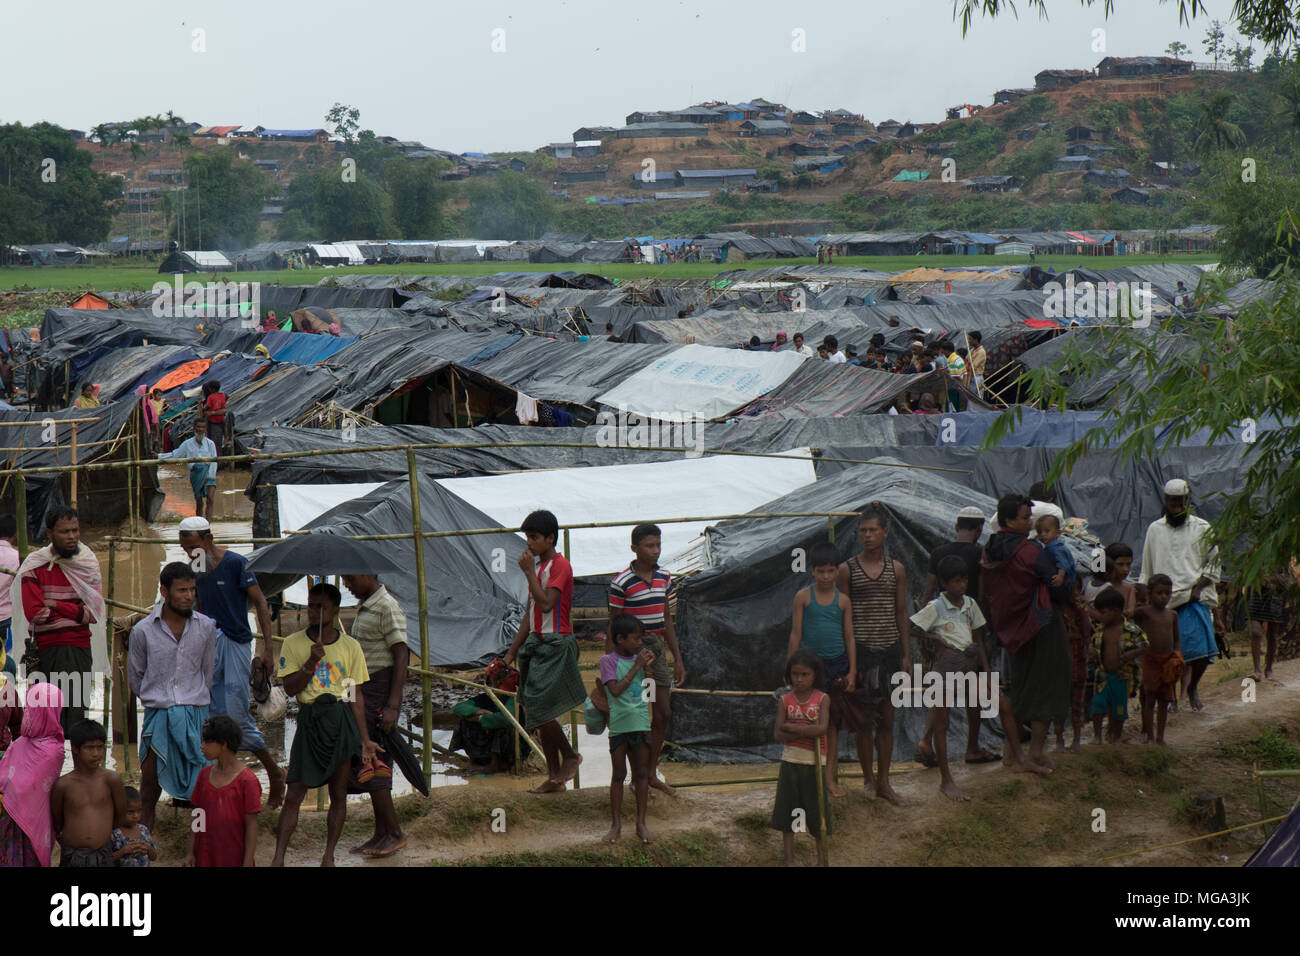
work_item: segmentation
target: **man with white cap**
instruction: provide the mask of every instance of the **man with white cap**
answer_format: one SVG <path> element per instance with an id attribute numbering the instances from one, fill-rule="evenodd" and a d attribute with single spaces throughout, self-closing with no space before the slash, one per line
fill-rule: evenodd
<path id="1" fill-rule="evenodd" d="M 244 556 L 214 542 L 209 521 L 202 517 L 188 517 L 180 523 L 179 542 L 197 573 L 196 590 L 198 608 L 217 623 L 217 650 L 211 685 L 211 714 L 227 714 L 239 725 L 242 739 L 239 749 L 253 752 L 263 765 L 268 775 L 268 807 L 280 807 L 285 791 L 285 773 L 276 763 L 249 711 L 253 636 L 248 624 L 249 604 L 253 607 L 264 640 L 261 661 L 266 675 L 275 674 L 275 659 L 270 640 L 270 611 L 264 595 Z"/>
<path id="2" fill-rule="evenodd" d="M 967 567 L 967 594 L 973 598 L 980 594 L 980 564 L 982 549 L 978 542 L 983 532 L 985 517 L 978 506 L 969 506 L 961 508 L 956 519 L 954 540 L 937 547 L 930 555 L 923 607 L 937 594 L 937 575 L 939 562 L 949 556 L 955 556 L 964 561 Z M 965 761 L 970 764 L 987 763 L 1000 759 L 1001 755 L 979 747 L 980 705 L 976 703 L 966 709 L 968 729 Z M 932 745 L 933 731 L 933 709 L 928 712 L 924 734 L 918 743 L 919 761 L 929 766 L 935 765 Z M 990 661 L 1000 661 L 1001 650 L 991 628 L 985 628 L 986 652 Z M 981 607 L 984 617 L 988 619 L 987 608 Z"/>
<path id="3" fill-rule="evenodd" d="M 1217 607 L 1218 601 L 1215 587 L 1220 575 L 1217 549 L 1208 542 L 1210 526 L 1207 521 L 1188 512 L 1190 489 L 1186 480 L 1176 477 L 1164 485 L 1164 516 L 1148 526 L 1142 554 L 1141 573 L 1144 582 L 1148 582 L 1152 575 L 1165 574 L 1173 581 L 1173 592 L 1168 606 L 1177 612 L 1182 655 L 1188 666 L 1184 678 L 1189 702 L 1195 711 L 1203 709 L 1197 693 L 1197 686 L 1208 665 L 1213 662 L 1216 646 L 1211 608 Z"/>

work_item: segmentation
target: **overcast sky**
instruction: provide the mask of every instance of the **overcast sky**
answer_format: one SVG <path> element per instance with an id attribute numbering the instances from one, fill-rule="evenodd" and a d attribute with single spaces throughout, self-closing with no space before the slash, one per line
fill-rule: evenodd
<path id="1" fill-rule="evenodd" d="M 997 88 L 1033 86 L 1033 75 L 1043 68 L 1091 68 L 1104 56 L 1158 55 L 1175 38 L 1193 47 L 1192 59 L 1207 60 L 1201 44 L 1210 18 L 1229 19 L 1232 0 L 1205 0 L 1210 14 L 1180 28 L 1176 1 L 1120 0 L 1111 20 L 1073 0 L 1049 0 L 1050 21 L 1042 21 L 1020 0 L 1020 16 L 976 21 L 964 41 L 948 0 L 747 0 L 724 3 L 677 0 L 315 0 L 309 3 L 278 0 L 132 0 L 126 5 L 90 0 L 0 0 L 0 34 L 5 40 L 0 66 L 0 122 L 52 122 L 79 129 L 168 110 L 202 124 L 304 128 L 324 125 L 324 114 L 336 100 L 360 108 L 363 128 L 453 151 L 529 150 L 568 138 L 579 125 L 622 125 L 629 111 L 684 107 L 701 100 L 766 98 L 799 109 L 846 108 L 871 120 L 938 121 L 950 104 L 990 104 Z M 1105 52 L 1093 51 L 1096 28 L 1104 29 Z"/>

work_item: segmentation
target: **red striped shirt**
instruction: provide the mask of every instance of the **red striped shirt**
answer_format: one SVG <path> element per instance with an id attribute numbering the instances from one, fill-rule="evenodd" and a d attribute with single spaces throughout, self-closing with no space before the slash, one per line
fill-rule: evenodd
<path id="1" fill-rule="evenodd" d="M 553 633 L 572 634 L 572 628 L 570 618 L 573 589 L 573 578 L 572 567 L 565 557 L 557 551 L 552 557 L 537 568 L 537 577 L 543 590 L 556 589 L 560 591 L 560 596 L 552 611 L 543 613 L 536 601 L 532 601 L 531 615 L 532 631 L 539 634 Z"/>
<path id="2" fill-rule="evenodd" d="M 22 577 L 22 595 L 23 609 L 29 623 L 30 631 L 37 641 L 38 649 L 55 646 L 71 646 L 89 648 L 91 633 L 89 626 L 91 619 L 89 610 L 81 601 L 60 566 L 43 565 L 26 572 Z M 57 601 L 55 608 L 48 608 L 43 603 L 47 599 Z"/>
<path id="3" fill-rule="evenodd" d="M 665 630 L 668 593 L 671 585 L 671 573 L 657 565 L 652 571 L 651 580 L 647 581 L 639 575 L 634 566 L 630 566 L 613 579 L 609 587 L 608 603 L 611 608 L 631 614 L 639 620 L 644 631 L 657 633 Z"/>

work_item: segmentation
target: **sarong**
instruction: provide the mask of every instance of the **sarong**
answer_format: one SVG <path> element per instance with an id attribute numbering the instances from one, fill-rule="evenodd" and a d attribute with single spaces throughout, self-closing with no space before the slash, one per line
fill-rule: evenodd
<path id="1" fill-rule="evenodd" d="M 30 839 L 18 824 L 6 813 L 0 811 L 0 868 L 12 868 L 23 867 L 34 868 L 42 866 L 41 859 Z"/>
<path id="2" fill-rule="evenodd" d="M 1071 660 L 1068 641 L 1060 614 L 1054 611 L 1049 622 L 1013 654 L 1010 693 L 1015 718 L 1021 722 L 1046 722 L 1057 720 L 1063 725 L 1070 708 Z"/>
<path id="3" fill-rule="evenodd" d="M 60 867 L 95 868 L 108 868 L 114 865 L 112 848 L 111 841 L 96 849 L 80 847 L 70 847 L 60 841 Z"/>
<path id="4" fill-rule="evenodd" d="M 809 834 L 819 838 L 821 823 L 818 798 L 818 774 L 815 766 L 781 761 L 773 813 L 770 823 L 771 829 L 792 833 L 795 820 L 799 818 Z M 826 823 L 827 836 L 831 834 L 832 829 L 829 814 Z M 796 815 L 795 810 L 803 810 L 802 816 Z"/>
<path id="5" fill-rule="evenodd" d="M 518 652 L 518 665 L 521 674 L 519 700 L 522 726 L 530 730 L 562 716 L 583 703 L 587 696 L 578 666 L 578 649 L 574 635 L 553 633 L 541 634 L 531 633 Z"/>
<path id="6" fill-rule="evenodd" d="M 209 466 L 205 463 L 191 466 L 189 472 L 189 480 L 196 499 L 206 498 L 206 490 L 209 485 L 215 485 L 215 480 L 209 478 Z"/>
<path id="7" fill-rule="evenodd" d="M 231 717 L 239 727 L 241 739 L 238 749 L 255 753 L 266 749 L 265 739 L 250 713 L 250 678 L 252 659 L 252 647 L 250 643 L 240 643 L 229 638 L 218 627 L 215 661 L 210 690 L 210 712 L 214 715 L 222 714 Z"/>
<path id="8" fill-rule="evenodd" d="M 324 694 L 309 703 L 300 704 L 297 727 L 291 749 L 287 778 L 288 783 L 301 782 L 311 789 L 326 785 L 340 765 L 348 763 L 361 754 L 361 738 L 350 707 L 333 695 Z"/>
<path id="9" fill-rule="evenodd" d="M 1141 672 L 1143 690 L 1154 699 L 1171 702 L 1175 701 L 1177 685 L 1184 668 L 1183 658 L 1177 650 L 1164 654 L 1156 654 L 1148 650 L 1142 658 Z"/>
<path id="10" fill-rule="evenodd" d="M 177 705 L 164 709 L 146 708 L 144 724 L 140 739 L 141 751 L 156 754 L 158 780 L 163 789 L 175 798 L 189 800 L 200 769 L 209 764 L 201 750 L 201 729 L 209 714 L 209 706 Z"/>
<path id="11" fill-rule="evenodd" d="M 1186 603 L 1177 609 L 1181 648 L 1184 660 L 1188 663 L 1207 658 L 1211 664 L 1215 658 L 1216 645 L 1211 611 L 1206 605 L 1198 601 Z"/>

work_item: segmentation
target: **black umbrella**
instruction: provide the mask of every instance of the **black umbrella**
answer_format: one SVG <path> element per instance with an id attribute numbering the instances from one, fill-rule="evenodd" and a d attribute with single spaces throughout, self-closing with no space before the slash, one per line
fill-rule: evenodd
<path id="1" fill-rule="evenodd" d="M 381 757 L 391 764 L 399 768 L 408 781 L 423 795 L 429 796 L 429 788 L 423 772 L 422 762 L 414 753 L 403 736 L 396 730 L 390 734 L 377 727 L 375 734 L 375 742 L 384 748 Z"/>
<path id="2" fill-rule="evenodd" d="M 379 574 L 401 572 L 404 566 L 396 561 L 390 549 L 383 549 L 376 543 L 351 539 L 339 535 L 324 533 L 293 534 L 286 539 L 255 550 L 248 558 L 248 568 L 260 574 Z M 403 542 L 393 542 L 397 547 L 403 547 Z"/>

